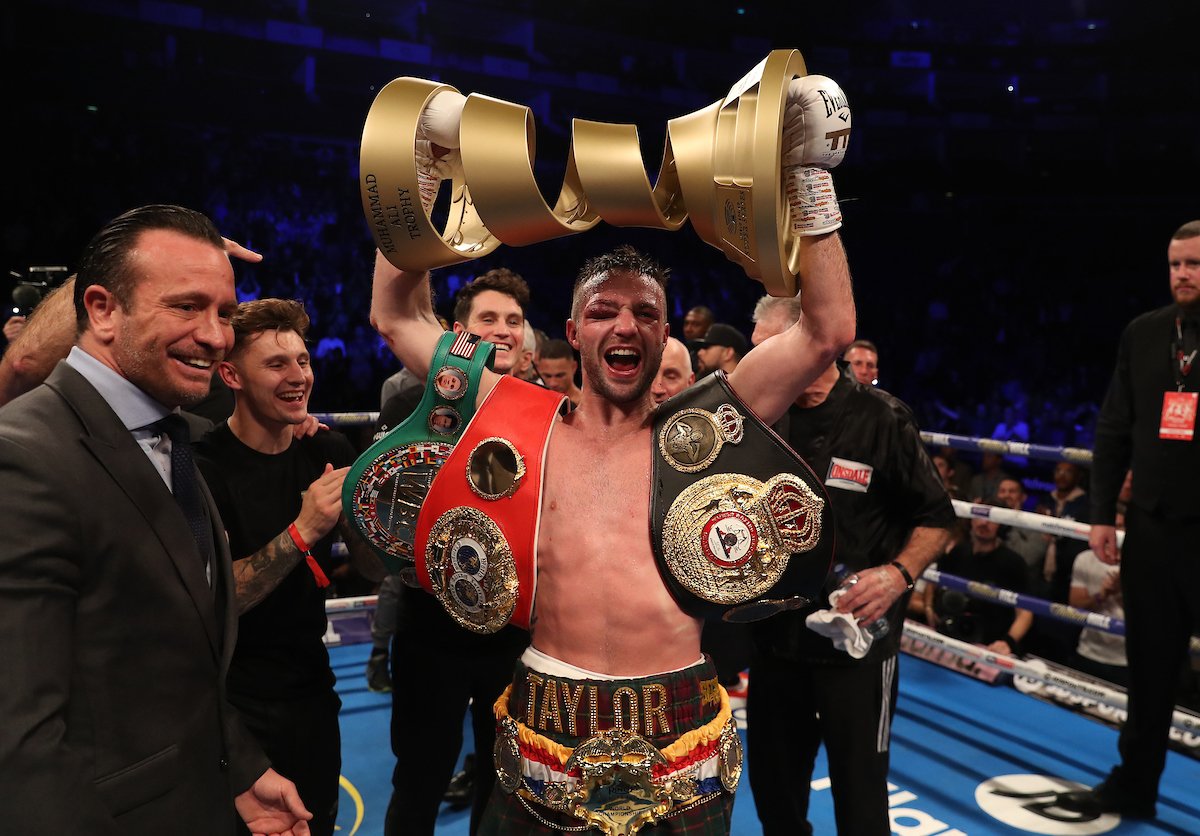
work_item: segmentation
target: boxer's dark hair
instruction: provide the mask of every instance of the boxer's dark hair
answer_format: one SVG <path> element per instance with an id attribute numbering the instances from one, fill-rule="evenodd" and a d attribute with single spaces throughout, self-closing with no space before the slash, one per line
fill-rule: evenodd
<path id="1" fill-rule="evenodd" d="M 593 279 L 606 274 L 617 272 L 625 272 L 652 278 L 666 292 L 670 271 L 648 256 L 642 253 L 630 245 L 621 245 L 611 252 L 589 259 L 583 266 L 576 278 L 572 293 L 571 317 L 576 319 L 582 302 L 581 292 L 583 287 Z"/>

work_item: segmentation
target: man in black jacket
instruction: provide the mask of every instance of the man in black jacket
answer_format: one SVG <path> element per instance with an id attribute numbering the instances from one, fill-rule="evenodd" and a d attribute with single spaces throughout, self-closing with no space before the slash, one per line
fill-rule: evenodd
<path id="1" fill-rule="evenodd" d="M 836 527 L 837 558 L 852 585 L 837 603 L 864 626 L 885 618 L 890 632 L 878 636 L 862 658 L 855 658 L 806 626 L 805 619 L 815 608 L 782 614 L 754 624 L 748 708 L 749 775 L 764 835 L 813 833 L 807 819 L 809 789 L 816 752 L 823 741 L 827 751 L 838 833 L 860 836 L 885 836 L 890 833 L 887 790 L 890 725 L 897 695 L 897 654 L 907 602 L 915 579 L 944 551 L 955 516 L 946 489 L 926 451 L 908 407 L 881 389 L 857 382 L 846 363 L 834 363 L 810 385 L 775 428 L 805 460 L 828 488 Z M 755 308 L 753 341 L 757 345 L 799 319 L 799 300 L 765 296 Z"/>
<path id="2" fill-rule="evenodd" d="M 1120 341 L 1116 368 L 1098 418 L 1093 468 L 1091 549 L 1104 563 L 1121 564 L 1130 681 L 1128 715 L 1119 737 L 1120 764 L 1092 791 L 1067 794 L 1062 803 L 1087 812 L 1115 812 L 1132 818 L 1154 817 L 1159 779 L 1164 767 L 1180 666 L 1186 661 L 1190 635 L 1200 627 L 1200 488 L 1200 452 L 1195 433 L 1200 371 L 1196 367 L 1200 338 L 1200 220 L 1180 226 L 1167 246 L 1172 304 L 1137 317 L 1126 328 Z M 1133 476 L 1124 547 L 1118 555 L 1114 523 L 1117 497 L 1130 464 Z"/>

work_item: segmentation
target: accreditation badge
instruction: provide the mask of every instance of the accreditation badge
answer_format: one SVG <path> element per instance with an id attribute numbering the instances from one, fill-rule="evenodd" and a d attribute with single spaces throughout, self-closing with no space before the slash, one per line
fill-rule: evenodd
<path id="1" fill-rule="evenodd" d="M 1160 439 L 1167 440 L 1193 441 L 1197 412 L 1198 392 L 1173 392 L 1167 391 L 1164 395 L 1159 434 Z"/>

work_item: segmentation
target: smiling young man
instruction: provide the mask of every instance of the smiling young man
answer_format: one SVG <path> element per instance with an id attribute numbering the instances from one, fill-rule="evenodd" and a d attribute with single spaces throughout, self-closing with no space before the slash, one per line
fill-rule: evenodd
<path id="1" fill-rule="evenodd" d="M 239 305 L 232 319 L 235 344 L 217 371 L 235 395 L 234 414 L 195 445 L 197 460 L 217 504 L 230 539 L 240 629 L 228 679 L 229 697 L 278 769 L 294 781 L 314 816 L 309 825 L 313 834 L 333 834 L 337 814 L 340 767 L 339 701 L 323 638 L 326 631 L 325 601 L 332 546 L 340 529 L 342 481 L 357 452 L 342 434 L 327 430 L 297 439 L 293 429 L 306 421 L 314 377 L 305 340 L 309 319 L 300 301 L 264 298 Z M 358 538 L 342 527 L 353 563 L 363 573 L 378 579 L 381 567 Z"/>

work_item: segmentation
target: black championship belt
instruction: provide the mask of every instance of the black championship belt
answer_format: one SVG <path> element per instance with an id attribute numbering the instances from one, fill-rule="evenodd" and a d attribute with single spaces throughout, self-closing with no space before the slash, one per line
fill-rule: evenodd
<path id="1" fill-rule="evenodd" d="M 661 405 L 655 415 L 651 509 L 652 543 L 662 576 L 683 610 L 696 617 L 722 616 L 725 620 L 739 622 L 759 620 L 782 611 L 808 606 L 819 594 L 833 561 L 835 535 L 830 504 L 822 483 L 807 464 L 769 427 L 761 422 L 730 388 L 723 372 L 718 371 Z"/>

